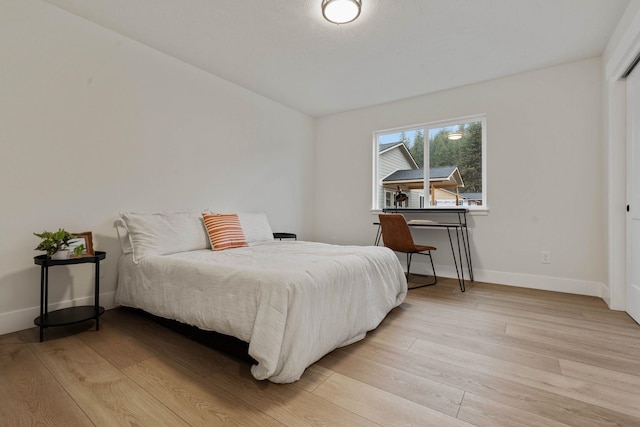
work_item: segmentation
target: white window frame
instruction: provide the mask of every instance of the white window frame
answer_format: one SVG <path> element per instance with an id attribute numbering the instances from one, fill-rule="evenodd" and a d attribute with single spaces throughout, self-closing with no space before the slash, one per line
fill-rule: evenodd
<path id="1" fill-rule="evenodd" d="M 455 206 L 458 207 L 465 207 L 471 212 L 486 212 L 490 209 L 488 208 L 487 189 L 487 121 L 486 114 L 479 114 L 477 115 L 467 116 L 431 122 L 380 130 L 373 132 L 373 157 L 372 202 L 372 211 L 377 212 L 382 210 L 385 206 L 379 206 L 382 188 L 382 183 L 378 177 L 379 150 L 378 143 L 379 137 L 383 135 L 412 131 L 419 129 L 423 129 L 423 134 L 425 146 L 424 153 L 424 164 L 429 166 L 429 130 L 439 128 L 456 126 L 462 123 L 481 122 L 482 128 L 482 205 L 464 206 Z M 425 167 L 424 183 L 428 183 L 429 179 L 428 174 L 429 168 Z M 444 206 L 429 206 L 433 209 L 441 209 L 445 210 L 451 208 Z M 430 192 L 425 188 L 425 196 Z"/>

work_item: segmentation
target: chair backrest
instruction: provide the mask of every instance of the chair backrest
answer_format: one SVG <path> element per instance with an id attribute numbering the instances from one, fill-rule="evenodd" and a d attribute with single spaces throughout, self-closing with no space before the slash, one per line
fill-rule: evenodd
<path id="1" fill-rule="evenodd" d="M 416 248 L 409 228 L 403 214 L 379 214 L 379 219 L 382 232 L 382 238 L 385 246 L 395 251 L 402 252 L 415 252 Z"/>

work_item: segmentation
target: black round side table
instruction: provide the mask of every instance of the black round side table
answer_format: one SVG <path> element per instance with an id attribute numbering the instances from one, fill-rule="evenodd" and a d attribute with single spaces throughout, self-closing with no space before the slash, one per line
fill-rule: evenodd
<path id="1" fill-rule="evenodd" d="M 103 314 L 105 309 L 99 305 L 99 275 L 100 261 L 106 259 L 106 252 L 99 251 L 95 251 L 94 255 L 90 255 L 60 260 L 54 260 L 44 255 L 34 257 L 34 263 L 41 266 L 41 293 L 40 316 L 34 319 L 34 324 L 40 327 L 40 342 L 44 342 L 44 328 L 48 327 L 68 325 L 85 321 L 95 318 L 96 330 L 99 330 L 99 316 Z M 83 264 L 92 262 L 95 266 L 94 273 L 95 280 L 94 299 L 94 305 L 70 307 L 49 312 L 48 309 L 48 271 L 49 267 L 65 265 Z"/>

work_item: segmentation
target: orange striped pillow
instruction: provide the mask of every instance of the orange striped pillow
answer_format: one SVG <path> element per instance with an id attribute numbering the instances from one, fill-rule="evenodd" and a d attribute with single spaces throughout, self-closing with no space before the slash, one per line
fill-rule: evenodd
<path id="1" fill-rule="evenodd" d="M 203 213 L 204 224 L 207 230 L 213 251 L 219 251 L 228 249 L 248 246 L 238 218 L 237 214 L 209 214 Z"/>

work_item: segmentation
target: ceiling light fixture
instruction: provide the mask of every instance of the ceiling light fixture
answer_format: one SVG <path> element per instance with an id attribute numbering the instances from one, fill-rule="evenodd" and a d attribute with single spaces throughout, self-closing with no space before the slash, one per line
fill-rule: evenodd
<path id="1" fill-rule="evenodd" d="M 458 140 L 462 138 L 463 137 L 463 133 L 459 131 L 457 131 L 455 132 L 449 133 L 447 137 L 450 140 Z"/>
<path id="2" fill-rule="evenodd" d="M 353 21 L 360 15 L 361 9 L 361 4 L 362 0 L 322 0 L 322 4 L 321 7 L 324 18 L 333 23 L 338 24 L 345 24 Z"/>

